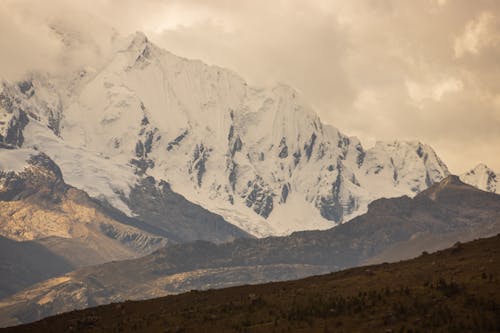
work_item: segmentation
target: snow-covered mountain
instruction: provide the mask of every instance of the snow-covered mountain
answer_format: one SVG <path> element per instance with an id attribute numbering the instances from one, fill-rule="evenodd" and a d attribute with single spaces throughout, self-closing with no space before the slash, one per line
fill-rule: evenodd
<path id="1" fill-rule="evenodd" d="M 367 211 L 367 204 L 379 197 L 412 196 L 448 175 L 447 167 L 430 147 L 419 142 L 379 142 L 371 149 L 365 150 L 357 138 L 347 136 L 335 128 L 324 123 L 295 90 L 283 84 L 269 89 L 252 87 L 236 74 L 226 69 L 179 57 L 157 47 L 141 33 L 114 41 L 115 50 L 100 68 L 85 67 L 70 77 L 53 77 L 42 74 L 33 74 L 17 84 L 3 83 L 0 93 L 0 141 L 5 145 L 29 147 L 43 151 L 59 165 L 67 182 L 108 203 L 131 216 L 136 213 L 131 209 L 130 192 L 146 175 L 169 183 L 172 189 L 246 231 L 258 236 L 287 234 L 297 230 L 326 229 Z"/>
<path id="2" fill-rule="evenodd" d="M 476 167 L 465 173 L 460 176 L 460 179 L 464 182 L 485 191 L 491 192 L 495 193 L 500 194 L 500 174 L 495 172 L 484 164 L 478 164 Z"/>

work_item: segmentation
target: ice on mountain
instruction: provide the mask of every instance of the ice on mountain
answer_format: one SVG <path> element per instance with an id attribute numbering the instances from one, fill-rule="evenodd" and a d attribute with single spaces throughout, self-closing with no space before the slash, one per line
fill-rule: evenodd
<path id="1" fill-rule="evenodd" d="M 68 182 L 130 214 L 123 199 L 138 180 L 147 176 L 170 183 L 173 190 L 208 209 L 221 215 L 230 222 L 257 236 L 280 235 L 299 230 L 324 229 L 342 223 L 366 210 L 368 203 L 378 198 L 414 194 L 446 176 L 449 171 L 430 147 L 416 142 L 400 142 L 378 143 L 371 149 L 365 151 L 358 139 L 346 136 L 332 126 L 324 124 L 298 92 L 285 84 L 266 89 L 252 87 L 232 71 L 179 57 L 157 47 L 141 32 L 117 42 L 116 50 L 101 67 L 71 77 L 33 81 L 34 93 L 30 98 L 22 94 L 23 108 L 31 110 L 30 123 L 20 133 L 26 137 L 23 147 L 35 147 L 45 152 L 60 165 Z"/>

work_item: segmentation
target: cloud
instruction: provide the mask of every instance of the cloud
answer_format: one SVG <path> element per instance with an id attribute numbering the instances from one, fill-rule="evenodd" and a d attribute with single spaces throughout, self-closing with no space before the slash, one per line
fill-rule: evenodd
<path id="1" fill-rule="evenodd" d="M 266 85 L 285 82 L 297 88 L 315 106 L 323 120 L 350 134 L 359 136 L 366 143 L 376 139 L 419 139 L 433 145 L 454 172 L 461 172 L 481 161 L 500 171 L 500 156 L 494 153 L 500 144 L 500 22 L 500 2 L 493 0 L 349 0 L 281 0 L 277 1 L 193 0 L 48 0 L 41 2 L 33 0 L 4 0 L 0 4 L 0 48 L 10 51 L 0 53 L 0 72 L 4 75 L 16 75 L 29 68 L 71 68 L 76 64 L 96 62 L 106 54 L 110 36 L 102 33 L 113 27 L 122 35 L 142 29 L 157 44 L 175 53 L 233 69 L 253 84 Z M 59 42 L 47 24 L 56 21 L 79 35 L 81 42 L 70 50 Z"/>
<path id="2" fill-rule="evenodd" d="M 10 80 L 17 80 L 30 71 L 40 71 L 61 74 L 83 66 L 96 66 L 110 51 L 110 40 L 116 32 L 108 25 L 87 9 L 84 2 L 74 1 L 52 0 L 46 2 L 25 0 L 3 0 L 0 4 L 0 50 L 0 77 Z"/>
<path id="3" fill-rule="evenodd" d="M 0 33 L 2 37 L 0 39 L 0 72 L 2 76 L 10 79 L 19 77 L 29 69 L 43 69 L 55 66 L 55 59 L 61 47 L 60 42 L 52 35 L 50 30 L 43 20 L 38 17 L 31 12 L 24 10 L 10 1 L 2 1 L 0 4 Z"/>
<path id="4" fill-rule="evenodd" d="M 484 48 L 498 42 L 500 38 L 493 30 L 493 28 L 495 17 L 490 12 L 482 12 L 477 19 L 472 20 L 466 25 L 464 33 L 455 39 L 454 46 L 455 55 L 458 59 L 468 53 L 476 55 Z"/>
<path id="5" fill-rule="evenodd" d="M 440 101 L 443 96 L 448 93 L 460 92 L 463 88 L 463 82 L 455 78 L 447 78 L 435 83 L 420 84 L 413 81 L 407 81 L 406 86 L 408 91 L 409 97 L 417 102 L 421 102 L 427 99 L 432 99 L 435 101 Z"/>

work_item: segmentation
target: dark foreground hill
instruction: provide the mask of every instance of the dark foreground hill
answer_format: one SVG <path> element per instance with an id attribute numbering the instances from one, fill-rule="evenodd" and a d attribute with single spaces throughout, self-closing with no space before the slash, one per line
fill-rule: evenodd
<path id="1" fill-rule="evenodd" d="M 361 267 L 326 275 L 313 277 L 294 281 L 245 286 L 199 292 L 193 292 L 144 301 L 132 301 L 114 304 L 58 315 L 31 324 L 5 329 L 1 332 L 341 332 L 500 332 L 500 235 L 463 244 L 457 243 L 452 248 L 431 254 L 423 254 L 415 259 L 397 263 Z"/>

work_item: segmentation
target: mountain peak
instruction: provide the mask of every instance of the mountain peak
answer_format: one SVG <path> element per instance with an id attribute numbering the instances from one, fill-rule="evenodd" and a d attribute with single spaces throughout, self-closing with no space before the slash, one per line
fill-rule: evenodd
<path id="1" fill-rule="evenodd" d="M 461 175 L 460 178 L 466 183 L 479 188 L 483 190 L 495 193 L 500 193 L 500 187 L 498 183 L 500 182 L 500 174 L 496 173 L 485 164 L 480 162 L 476 167 Z"/>
<path id="2" fill-rule="evenodd" d="M 461 181 L 459 177 L 455 175 L 449 175 L 440 181 L 434 184 L 419 194 L 418 197 L 423 197 L 425 196 L 429 198 L 434 201 L 444 192 L 451 191 L 454 193 L 458 191 L 479 191 L 478 189 L 465 183 Z"/>
<path id="3" fill-rule="evenodd" d="M 181 58 L 155 45 L 140 31 L 119 40 L 112 57 L 92 75 L 93 80 L 78 80 L 78 89 L 73 89 L 73 82 L 60 83 L 62 91 L 68 90 L 68 107 L 53 107 L 59 118 L 51 119 L 52 110 L 41 109 L 43 125 L 55 122 L 61 130 L 56 144 L 51 141 L 54 133 L 49 132 L 34 119 L 26 131 L 26 147 L 35 146 L 45 152 L 61 165 L 68 181 L 83 188 L 93 196 L 104 198 L 115 207 L 131 214 L 125 198 L 138 177 L 149 175 L 172 184 L 172 188 L 191 200 L 201 204 L 255 235 L 285 234 L 296 230 L 328 228 L 362 213 L 375 198 L 415 194 L 447 175 L 448 171 L 430 147 L 419 142 L 389 142 L 366 152 L 358 141 L 343 134 L 332 126 L 324 124 L 314 110 L 296 90 L 285 84 L 279 84 L 272 88 L 251 87 L 235 73 L 216 66 L 209 66 L 200 61 Z M 22 101 L 31 106 L 35 113 L 45 101 L 23 97 Z M 85 160 L 79 152 L 75 166 L 75 152 L 66 147 L 66 142 L 73 147 L 85 147 Z"/>
<path id="4" fill-rule="evenodd" d="M 470 172 L 474 173 L 481 172 L 493 172 L 493 170 L 487 166 L 487 165 L 483 163 L 479 163 L 476 167 L 471 170 Z"/>
<path id="5" fill-rule="evenodd" d="M 124 51 L 130 55 L 134 64 L 141 67 L 151 62 L 151 61 L 158 52 L 159 48 L 154 45 L 143 32 L 138 31 L 133 34 L 129 36 L 126 40 Z"/>
<path id="6" fill-rule="evenodd" d="M 131 51 L 135 53 L 142 53 L 150 49 L 152 44 L 144 33 L 139 31 L 136 31 L 136 32 L 132 34 L 126 39 L 127 41 L 126 46 L 127 44 L 126 50 Z"/>
<path id="7" fill-rule="evenodd" d="M 149 40 L 146 35 L 142 32 L 140 31 L 136 31 L 135 33 L 131 35 L 131 45 L 141 45 L 149 42 Z"/>
<path id="8" fill-rule="evenodd" d="M 283 83 L 279 83 L 273 87 L 273 91 L 280 94 L 288 96 L 292 98 L 294 98 L 299 95 L 299 92 L 294 88 L 287 84 Z"/>
<path id="9" fill-rule="evenodd" d="M 8 150 L 2 153 L 2 158 L 10 161 L 17 159 L 15 170 L 12 168 L 11 172 L 0 174 L 0 200 L 16 200 L 37 194 L 41 197 L 48 199 L 55 199 L 59 198 L 60 194 L 66 190 L 61 170 L 45 153 L 41 152 L 36 154 L 28 150 L 20 150 L 21 154 L 16 150 Z"/>

